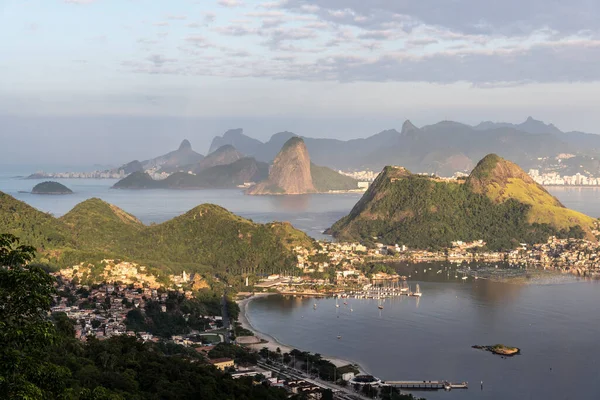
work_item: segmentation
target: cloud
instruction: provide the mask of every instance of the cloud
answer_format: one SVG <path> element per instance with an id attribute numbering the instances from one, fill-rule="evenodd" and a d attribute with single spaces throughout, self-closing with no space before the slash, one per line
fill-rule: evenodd
<path id="1" fill-rule="evenodd" d="M 236 7 L 240 7 L 244 5 L 244 2 L 240 0 L 218 0 L 218 4 L 224 7 L 232 8 Z"/>
<path id="2" fill-rule="evenodd" d="M 159 54 L 152 54 L 145 59 L 149 61 L 154 64 L 155 67 L 161 67 L 165 64 L 168 63 L 172 63 L 177 61 L 177 59 L 167 58 Z"/>
<path id="3" fill-rule="evenodd" d="M 70 4 L 79 4 L 77 5 L 90 4 L 92 3 L 96 0 L 64 0 L 65 3 Z"/>
<path id="4" fill-rule="evenodd" d="M 600 80 L 600 71 L 592 66 L 600 62 L 600 41 L 566 43 L 554 46 L 540 45 L 512 50 L 485 50 L 465 52 L 455 51 L 442 52 L 432 55 L 417 57 L 403 53 L 391 54 L 375 57 L 356 56 L 351 58 L 342 55 L 334 57 L 323 58 L 316 63 L 321 71 L 312 78 L 321 79 L 326 76 L 341 81 L 390 81 L 411 82 L 420 81 L 446 84 L 464 81 L 479 85 L 488 85 L 530 82 L 546 83 L 551 82 L 586 82 Z"/>
<path id="5" fill-rule="evenodd" d="M 430 0 L 408 1 L 382 0 L 376 1 L 354 0 L 319 0 L 317 7 L 314 0 L 290 0 L 279 3 L 279 9 L 285 9 L 300 13 L 318 14 L 322 19 L 369 29 L 381 29 L 385 23 L 395 23 L 401 25 L 423 24 L 442 27 L 462 33 L 475 34 L 527 35 L 541 29 L 548 28 L 564 35 L 575 34 L 586 28 L 597 33 L 600 31 L 600 2 L 587 0 L 558 1 L 540 0 L 513 0 L 493 1 L 471 0 Z"/>
<path id="6" fill-rule="evenodd" d="M 213 12 L 203 12 L 203 19 L 205 24 L 209 24 L 215 21 L 216 18 L 216 14 Z"/>
<path id="7" fill-rule="evenodd" d="M 387 30 L 375 30 L 373 31 L 368 31 L 364 33 L 358 35 L 358 39 L 379 40 L 390 40 L 399 36 L 399 34 L 397 31 Z"/>
<path id="8" fill-rule="evenodd" d="M 227 26 L 217 27 L 212 30 L 226 36 L 245 36 L 259 33 L 256 29 L 250 28 L 240 25 L 229 25 Z"/>
<path id="9" fill-rule="evenodd" d="M 204 48 L 213 47 L 213 45 L 203 36 L 188 36 L 185 40 L 187 43 L 192 45 L 195 47 L 200 48 Z"/>

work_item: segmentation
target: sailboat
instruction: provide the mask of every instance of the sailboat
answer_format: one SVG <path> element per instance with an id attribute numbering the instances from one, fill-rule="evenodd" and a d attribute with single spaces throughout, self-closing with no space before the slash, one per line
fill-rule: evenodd
<path id="1" fill-rule="evenodd" d="M 384 307 L 380 299 L 378 301 L 378 309 L 382 310 Z"/>
<path id="2" fill-rule="evenodd" d="M 421 297 L 422 295 L 421 291 L 420 290 L 419 284 L 416 284 L 416 289 L 415 291 L 412 295 L 416 297 Z"/>
<path id="3" fill-rule="evenodd" d="M 409 290 L 408 286 L 406 282 L 407 281 L 403 281 L 402 283 L 402 287 L 400 288 L 400 292 L 403 293 L 408 292 Z"/>
<path id="4" fill-rule="evenodd" d="M 314 302 L 313 309 L 316 310 L 317 306 L 316 302 L 315 304 Z"/>
<path id="5" fill-rule="evenodd" d="M 336 308 L 339 308 L 340 307 L 338 303 L 338 299 L 336 296 Z"/>

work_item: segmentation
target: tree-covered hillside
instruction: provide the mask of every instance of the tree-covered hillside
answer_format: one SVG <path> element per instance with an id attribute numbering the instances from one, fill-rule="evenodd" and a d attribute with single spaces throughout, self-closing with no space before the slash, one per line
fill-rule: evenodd
<path id="1" fill-rule="evenodd" d="M 327 167 L 318 166 L 311 163 L 311 172 L 313 183 L 318 192 L 324 192 L 340 190 L 351 190 L 358 189 L 358 182 L 352 178 L 341 174 Z"/>
<path id="2" fill-rule="evenodd" d="M 297 244 L 312 246 L 312 238 L 286 224 L 257 224 L 237 216 L 218 206 L 207 204 L 199 206 L 183 215 L 163 223 L 146 226 L 124 211 L 99 199 L 90 199 L 78 205 L 64 216 L 58 219 L 37 210 L 5 194 L 0 193 L 0 222 L 5 232 L 18 235 L 39 250 L 38 259 L 62 266 L 70 266 L 83 261 L 98 261 L 104 258 L 118 258 L 141 263 L 170 272 L 209 270 L 214 273 L 271 272 L 288 268 L 296 262 L 290 247 Z"/>
<path id="3" fill-rule="evenodd" d="M 448 182 L 412 174 L 403 168 L 386 167 L 348 216 L 335 223 L 330 230 L 333 235 L 343 240 L 381 241 L 390 244 L 402 244 L 414 248 L 436 248 L 447 247 L 455 240 L 470 241 L 483 239 L 489 249 L 511 249 L 523 242 L 531 244 L 545 242 L 550 235 L 580 238 L 588 234 L 593 222 L 591 218 L 563 207 L 559 202 L 544 190 L 522 177 L 520 168 L 496 156 L 490 156 L 482 161 L 467 181 Z M 530 195 L 528 200 L 505 189 L 517 186 Z M 548 218 L 540 210 L 552 210 L 552 219 Z"/>

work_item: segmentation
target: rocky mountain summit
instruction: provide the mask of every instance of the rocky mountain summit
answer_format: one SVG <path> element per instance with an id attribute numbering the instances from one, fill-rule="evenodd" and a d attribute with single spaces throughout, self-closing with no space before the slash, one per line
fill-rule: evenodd
<path id="1" fill-rule="evenodd" d="M 270 170 L 268 179 L 248 189 L 247 194 L 254 195 L 285 194 L 300 194 L 313 193 L 317 192 L 312 180 L 310 157 L 303 139 L 297 137 L 293 137 L 286 142 L 280 152 L 276 157 Z"/>

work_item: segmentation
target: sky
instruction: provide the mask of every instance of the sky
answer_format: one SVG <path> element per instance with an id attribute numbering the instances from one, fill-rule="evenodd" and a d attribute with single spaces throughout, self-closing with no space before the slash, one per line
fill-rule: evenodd
<path id="1" fill-rule="evenodd" d="M 366 137 L 388 128 L 400 128 L 406 118 L 420 126 L 448 119 L 473 124 L 483 120 L 521 122 L 530 115 L 564 129 L 600 133 L 600 3 L 596 0 L 319 0 L 0 0 L 0 135 L 0 164 L 36 162 L 54 164 L 115 164 L 161 154 L 188 138 L 196 149 L 205 154 L 212 138 L 231 128 L 244 128 L 248 135 L 265 140 L 278 131 L 289 130 L 304 136 L 346 138 Z"/>

